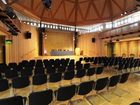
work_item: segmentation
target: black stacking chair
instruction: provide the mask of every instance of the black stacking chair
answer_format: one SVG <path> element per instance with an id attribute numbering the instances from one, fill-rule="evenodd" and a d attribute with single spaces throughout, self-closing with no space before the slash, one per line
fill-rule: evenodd
<path id="1" fill-rule="evenodd" d="M 79 58 L 79 61 L 82 61 L 83 59 L 84 58 Z"/>
<path id="2" fill-rule="evenodd" d="M 92 81 L 89 81 L 81 83 L 78 87 L 78 91 L 77 94 L 80 95 L 84 95 L 84 96 L 92 91 L 93 88 L 95 84 L 94 83 L 96 82 Z"/>
<path id="3" fill-rule="evenodd" d="M 56 97 L 56 101 L 68 101 L 68 103 L 70 103 L 70 99 L 75 95 L 76 92 L 76 85 L 70 85 L 70 86 L 61 87 L 58 90 L 55 91 L 55 97 Z M 69 100 L 69 101 L 68 100 Z M 55 105 L 55 104 L 54 104 Z"/>
<path id="4" fill-rule="evenodd" d="M 80 83 L 82 80 L 82 79 L 86 74 L 86 69 L 80 69 L 82 70 L 77 70 L 75 76 L 77 77 L 75 78 L 80 78 Z"/>
<path id="5" fill-rule="evenodd" d="M 90 63 L 86 63 L 85 65 L 84 63 L 84 69 L 89 69 L 90 67 Z"/>
<path id="6" fill-rule="evenodd" d="M 110 87 L 114 87 L 117 86 L 118 82 L 119 83 L 121 75 L 115 75 L 111 77 L 110 78 L 107 86 L 107 90 L 108 92 L 106 94 L 111 95 L 109 96 L 113 97 L 112 91 L 111 94 L 109 93 L 109 89 Z M 104 96 L 104 94 L 101 96 L 108 101 L 110 102 L 110 99 L 108 97 Z"/>
<path id="7" fill-rule="evenodd" d="M 16 89 L 19 89 L 24 88 L 30 85 L 30 81 L 28 76 L 23 76 L 25 77 L 17 77 L 12 79 L 12 85 L 14 94 L 16 94 Z"/>
<path id="8" fill-rule="evenodd" d="M 64 74 L 63 79 L 66 80 L 71 80 L 71 84 L 72 82 L 73 77 L 74 79 L 75 74 L 74 70 L 70 70 L 72 71 L 68 71 L 64 72 Z"/>
<path id="9" fill-rule="evenodd" d="M 8 68 L 7 64 L 3 63 L 0 63 L 0 72 L 3 73 L 4 73 L 7 68 Z"/>
<path id="10" fill-rule="evenodd" d="M 47 74 L 52 74 L 56 72 L 56 71 L 55 67 L 52 67 L 52 65 L 48 65 L 46 68 L 47 70 Z"/>
<path id="11" fill-rule="evenodd" d="M 101 78 L 97 80 L 96 80 L 95 84 L 95 88 L 94 89 L 96 92 L 96 94 L 98 97 L 103 99 L 106 100 L 106 99 L 99 94 L 98 93 L 106 87 L 107 87 L 109 79 L 108 81 L 108 77 L 104 77 L 106 78 Z M 91 97 L 87 97 L 87 99 L 91 104 L 92 102 Z"/>
<path id="12" fill-rule="evenodd" d="M 20 75 L 23 76 L 32 76 L 33 73 L 32 72 L 33 68 L 31 67 L 26 68 L 28 67 L 26 67 L 20 70 Z"/>
<path id="13" fill-rule="evenodd" d="M 32 80 L 33 85 L 41 85 L 47 82 L 47 75 L 43 74 L 39 74 L 41 75 L 34 75 L 33 78 L 33 82 Z"/>
<path id="14" fill-rule="evenodd" d="M 18 72 L 16 70 L 12 70 L 9 69 L 5 70 L 5 76 L 7 79 L 11 79 L 17 77 L 18 77 Z"/>
<path id="15" fill-rule="evenodd" d="M 74 63 L 73 65 L 72 63 L 68 65 L 67 69 L 68 71 L 75 70 L 75 68 Z"/>
<path id="16" fill-rule="evenodd" d="M 17 63 L 9 63 L 8 66 L 10 69 L 11 70 L 16 70 L 17 66 Z"/>
<path id="17" fill-rule="evenodd" d="M 62 73 L 53 73 L 49 75 L 49 83 L 56 83 L 61 81 L 62 77 Z M 59 86 L 61 85 L 60 83 Z"/>
<path id="18" fill-rule="evenodd" d="M 76 66 L 76 70 L 79 70 L 83 69 L 83 64 L 77 64 Z"/>
<path id="19" fill-rule="evenodd" d="M 90 79 L 90 77 L 94 75 L 96 71 L 95 72 L 96 69 L 94 67 L 92 68 L 87 69 L 86 74 L 86 76 L 89 76 L 89 81 Z"/>
<path id="20" fill-rule="evenodd" d="M 104 68 L 102 67 L 97 67 L 96 70 L 96 79 L 98 74 L 99 76 L 103 71 Z"/>
<path id="21" fill-rule="evenodd" d="M 140 105 L 140 102 L 134 102 L 129 105 Z"/>
<path id="22" fill-rule="evenodd" d="M 53 98 L 53 91 L 51 90 L 44 90 L 46 91 L 34 92 L 29 95 L 29 105 L 48 105 L 52 102 Z"/>
<path id="23" fill-rule="evenodd" d="M 61 65 L 59 66 L 58 66 L 57 70 L 58 68 L 57 72 L 63 73 L 64 71 L 65 73 L 66 67 Z"/>
<path id="24" fill-rule="evenodd" d="M 2 79 L 2 75 L 0 71 L 0 79 Z"/>
<path id="25" fill-rule="evenodd" d="M 119 82 L 121 84 L 125 83 L 128 79 L 129 78 L 129 74 L 131 73 L 123 73 Z"/>
<path id="26" fill-rule="evenodd" d="M 34 67 L 36 63 L 36 61 L 34 60 L 30 60 L 29 63 L 30 66 Z"/>
<path id="27" fill-rule="evenodd" d="M 8 80 L 6 79 L 0 79 L 0 92 L 2 92 L 8 90 L 9 88 Z"/>
<path id="28" fill-rule="evenodd" d="M 0 99 L 0 105 L 25 105 L 24 98 L 20 96 L 13 96 L 15 97 L 3 98 L 5 99 Z"/>
<path id="29" fill-rule="evenodd" d="M 40 67 L 41 68 L 37 67 L 39 68 L 35 68 L 34 73 L 34 75 L 45 74 L 45 72 L 44 68 Z"/>
<path id="30" fill-rule="evenodd" d="M 34 75 L 32 79 L 32 85 L 35 86 L 33 85 L 38 86 L 48 83 L 47 82 L 47 75 L 43 74 L 39 75 Z M 32 89 L 33 91 L 33 86 Z M 46 86 L 46 88 L 47 88 L 47 87 Z"/>
<path id="31" fill-rule="evenodd" d="M 97 93 L 101 90 L 102 90 L 107 86 L 108 82 L 108 77 L 103 78 L 99 79 L 96 81 L 95 90 Z"/>
<path id="32" fill-rule="evenodd" d="M 126 83 L 129 77 L 130 73 L 123 73 L 120 78 L 119 84 L 123 84 Z M 125 93 L 129 93 L 129 91 L 121 89 L 118 87 L 116 87 L 120 89 L 118 90 L 121 90 L 125 92 Z M 116 95 L 121 97 L 123 94 L 121 91 L 122 94 L 121 94 L 117 92 Z"/>
<path id="33" fill-rule="evenodd" d="M 77 87 L 77 94 L 76 95 L 82 96 L 80 99 L 76 100 L 76 103 L 78 101 L 82 101 L 83 104 L 88 104 L 85 102 L 88 101 L 89 102 L 86 97 L 86 95 L 90 93 L 93 89 L 95 85 L 94 83 L 96 82 L 93 81 L 85 81 L 87 82 L 80 83 Z M 85 101 L 85 100 L 86 100 L 87 101 Z M 84 102 L 86 103 L 83 103 Z M 75 102 L 75 101 L 74 101 L 74 102 Z"/>
<path id="34" fill-rule="evenodd" d="M 116 75 L 111 77 L 110 76 L 109 83 L 107 88 L 108 90 L 110 86 L 111 87 L 117 86 L 118 82 L 119 84 L 120 78 L 122 76 L 118 75 Z"/>

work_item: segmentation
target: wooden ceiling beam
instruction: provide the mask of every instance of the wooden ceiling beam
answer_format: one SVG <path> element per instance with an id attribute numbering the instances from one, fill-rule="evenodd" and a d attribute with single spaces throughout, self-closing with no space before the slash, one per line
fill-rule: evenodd
<path id="1" fill-rule="evenodd" d="M 34 4 L 34 0 L 31 0 L 31 8 L 33 11 Z"/>
<path id="2" fill-rule="evenodd" d="M 82 3 L 89 2 L 89 0 L 84 0 L 86 1 L 79 1 L 79 3 Z"/>
<path id="3" fill-rule="evenodd" d="M 124 6 L 123 4 L 124 8 L 123 6 L 123 11 L 126 11 L 126 8 L 127 0 L 124 0 Z"/>
<path id="4" fill-rule="evenodd" d="M 75 3 L 75 1 L 71 0 L 64 0 L 72 3 Z"/>
<path id="5" fill-rule="evenodd" d="M 18 4 L 15 4 L 11 5 L 12 8 L 26 16 L 34 19 L 41 20 L 39 19 L 41 18 L 36 15 L 34 14 L 36 14 L 35 11 L 32 10 L 27 8 L 28 7 L 22 6 L 21 6 Z"/>
<path id="6" fill-rule="evenodd" d="M 106 5 L 107 7 L 107 0 L 105 0 L 104 4 L 101 14 L 102 18 L 105 10 Z"/>
<path id="7" fill-rule="evenodd" d="M 88 6 L 87 11 L 86 11 L 84 19 L 85 21 L 87 19 L 88 13 L 90 9 L 91 5 L 90 1 L 88 4 Z"/>
<path id="8" fill-rule="evenodd" d="M 56 10 L 52 16 L 53 19 L 57 13 L 58 12 L 60 8 L 63 3 L 63 0 L 61 0 L 61 1 Z"/>
<path id="9" fill-rule="evenodd" d="M 73 8 L 70 13 L 67 19 L 67 21 L 71 19 L 70 18 L 75 9 L 75 6 L 73 6 Z"/>
<path id="10" fill-rule="evenodd" d="M 10 0 L 7 0 L 7 4 L 10 6 L 15 3 L 19 2 L 21 0 L 14 0 L 10 2 L 8 1 Z"/>
<path id="11" fill-rule="evenodd" d="M 75 26 L 77 24 L 78 16 L 78 0 L 75 0 L 75 7 L 74 5 L 75 9 Z"/>
<path id="12" fill-rule="evenodd" d="M 37 6 L 34 6 L 33 10 L 37 10 L 41 4 L 42 2 L 42 0 L 37 4 L 35 5 Z"/>
<path id="13" fill-rule="evenodd" d="M 66 7 L 66 5 L 65 0 L 63 2 L 64 14 L 66 20 L 67 18 Z"/>
<path id="14" fill-rule="evenodd" d="M 80 5 L 79 7 L 79 3 L 78 6 L 79 12 L 82 18 L 83 21 L 84 19 L 84 18 Z"/>
<path id="15" fill-rule="evenodd" d="M 113 11 L 112 4 L 111 0 L 106 1 L 108 2 L 108 10 L 110 14 L 110 19 L 112 22 L 113 18 Z"/>
<path id="16" fill-rule="evenodd" d="M 123 12 L 123 10 L 119 4 L 114 0 L 111 1 Z"/>
<path id="17" fill-rule="evenodd" d="M 93 0 L 91 2 L 94 9 L 98 17 L 101 18 L 100 14 Z"/>

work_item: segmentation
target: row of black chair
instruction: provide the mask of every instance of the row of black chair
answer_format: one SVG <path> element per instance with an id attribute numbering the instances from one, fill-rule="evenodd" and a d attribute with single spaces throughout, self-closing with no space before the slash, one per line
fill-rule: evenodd
<path id="1" fill-rule="evenodd" d="M 110 88 L 108 87 L 113 87 L 117 85 L 119 83 L 124 83 L 128 80 L 129 74 L 130 73 L 125 73 L 121 75 L 116 75 L 109 78 L 107 77 L 98 79 L 98 80 L 95 81 L 97 82 L 91 81 L 83 82 L 78 85 L 72 85 L 61 87 L 56 90 L 53 92 L 51 89 L 43 91 L 30 93 L 29 98 L 29 105 L 47 105 L 51 103 L 52 103 L 55 105 L 56 100 L 57 101 L 66 101 L 72 99 L 72 97 L 76 95 L 80 95 L 84 96 L 91 92 L 93 90 L 97 91 L 95 92 L 99 92 L 99 91 L 104 89 L 106 86 L 108 90 Z M 21 103 L 17 105 L 23 105 L 23 102 L 21 97 L 11 97 L 13 98 L 4 99 L 0 100 L 1 105 L 16 105 L 11 103 L 13 101 L 21 102 Z M 13 99 L 17 99 L 15 98 L 19 99 L 18 101 Z M 55 97 L 55 98 L 53 97 L 54 95 Z"/>
<path id="2" fill-rule="evenodd" d="M 47 82 L 52 83 L 60 82 L 62 80 L 71 80 L 72 83 L 72 79 L 75 78 L 79 78 L 81 82 L 81 78 L 85 76 L 88 76 L 89 78 L 95 74 L 97 75 L 101 73 L 102 73 L 103 69 L 104 68 L 100 69 L 98 69 L 96 70 L 95 68 L 91 68 L 86 70 L 85 69 L 76 71 L 76 74 L 75 71 L 66 71 L 62 76 L 62 73 L 55 73 L 48 75 L 44 74 L 34 75 L 32 79 L 32 85 L 41 85 L 47 83 Z M 12 79 L 12 87 L 16 89 L 21 88 L 23 88 L 30 85 L 30 83 L 29 76 L 24 76 L 20 77 L 16 77 Z M 0 91 L 3 91 L 9 89 L 10 87 L 7 79 L 0 79 Z"/>

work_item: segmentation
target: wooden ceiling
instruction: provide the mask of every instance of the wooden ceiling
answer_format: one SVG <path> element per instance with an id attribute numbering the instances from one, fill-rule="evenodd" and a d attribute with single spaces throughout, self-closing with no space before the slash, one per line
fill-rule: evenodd
<path id="1" fill-rule="evenodd" d="M 124 13 L 126 10 L 128 13 L 135 9 L 136 3 L 135 5 L 135 0 L 52 0 L 52 4 L 51 9 L 48 9 L 43 5 L 42 0 L 7 0 L 9 5 L 11 6 L 18 11 L 22 12 L 24 14 L 32 17 L 33 18 L 41 19 L 42 21 L 56 23 L 71 25 L 87 25 L 104 22 L 113 20 L 114 19 L 121 17 L 121 13 Z"/>

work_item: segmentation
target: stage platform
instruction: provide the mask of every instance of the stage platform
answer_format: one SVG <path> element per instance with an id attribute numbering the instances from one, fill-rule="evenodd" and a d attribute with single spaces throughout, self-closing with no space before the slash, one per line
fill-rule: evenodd
<path id="1" fill-rule="evenodd" d="M 85 57 L 83 56 L 79 56 L 73 55 L 70 55 L 66 56 L 39 56 L 34 59 L 55 59 L 68 58 L 72 59 L 79 60 L 80 57 Z"/>

